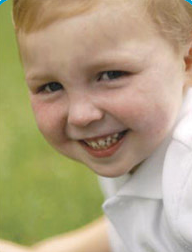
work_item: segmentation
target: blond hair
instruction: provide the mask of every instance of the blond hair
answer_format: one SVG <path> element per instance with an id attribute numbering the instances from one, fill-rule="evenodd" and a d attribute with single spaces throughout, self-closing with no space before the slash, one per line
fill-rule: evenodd
<path id="1" fill-rule="evenodd" d="M 60 19 L 67 18 L 92 10 L 100 1 L 98 0 L 13 0 L 13 19 L 15 26 L 16 33 L 21 32 L 28 33 L 40 30 L 44 28 L 53 22 Z M 165 36 L 174 43 L 180 45 L 184 45 L 188 43 L 192 40 L 192 6 L 184 0 L 137 0 L 146 6 L 146 8 L 158 27 Z M 119 0 L 109 0 L 115 2 L 121 1 Z M 129 4 L 127 0 L 123 0 Z"/>
<path id="2" fill-rule="evenodd" d="M 86 12 L 92 9 L 99 1 L 97 0 L 13 0 L 13 19 L 15 27 L 16 32 L 21 31 L 28 33 L 40 30 L 44 28 L 53 22 L 65 18 L 69 18 L 76 15 Z"/>

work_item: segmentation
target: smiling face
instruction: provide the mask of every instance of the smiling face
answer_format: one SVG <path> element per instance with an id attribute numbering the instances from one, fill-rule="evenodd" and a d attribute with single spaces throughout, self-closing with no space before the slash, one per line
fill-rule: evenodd
<path id="1" fill-rule="evenodd" d="M 174 124 L 182 101 L 185 74 L 184 63 L 181 55 L 176 55 L 171 45 L 153 29 L 153 24 L 148 17 L 139 19 L 132 9 L 113 5 L 106 7 L 102 3 L 96 11 L 53 23 L 45 29 L 31 34 L 20 34 L 19 40 L 26 77 L 29 86 L 31 100 L 37 123 L 40 130 L 48 141 L 62 154 L 85 164 L 100 176 L 115 177 L 125 174 L 148 157 L 166 137 Z"/>

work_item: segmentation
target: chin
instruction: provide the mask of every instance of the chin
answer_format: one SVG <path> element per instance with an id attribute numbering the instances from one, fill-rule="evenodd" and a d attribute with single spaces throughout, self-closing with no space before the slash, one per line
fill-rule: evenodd
<path id="1" fill-rule="evenodd" d="M 111 167 L 101 167 L 99 170 L 99 167 L 91 167 L 90 169 L 95 173 L 100 176 L 104 177 L 113 178 L 119 177 L 129 173 L 132 169 L 133 168 L 128 169 L 130 168 L 126 166 L 126 169 L 125 167 L 121 168 L 122 167 L 117 168 L 119 167 L 115 167 L 109 166 Z"/>

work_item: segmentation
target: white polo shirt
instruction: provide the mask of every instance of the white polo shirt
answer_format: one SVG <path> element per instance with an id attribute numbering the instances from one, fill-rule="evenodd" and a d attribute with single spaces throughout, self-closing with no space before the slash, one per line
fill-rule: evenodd
<path id="1" fill-rule="evenodd" d="M 103 205 L 103 209 L 107 217 L 110 221 L 110 229 L 109 234 L 111 242 L 112 251 L 117 252 L 192 252 L 192 88 L 190 88 L 185 98 L 177 124 L 173 132 L 152 155 L 152 156 L 145 161 L 133 175 L 127 175 L 117 178 L 108 178 L 100 177 L 100 181 L 107 199 Z"/>

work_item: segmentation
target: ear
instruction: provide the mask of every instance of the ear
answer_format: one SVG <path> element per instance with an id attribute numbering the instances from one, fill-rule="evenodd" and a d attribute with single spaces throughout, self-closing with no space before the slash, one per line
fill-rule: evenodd
<path id="1" fill-rule="evenodd" d="M 186 71 L 191 71 L 192 73 L 192 47 L 190 47 L 187 53 L 184 58 L 185 64 L 186 68 L 185 66 Z"/>
<path id="2" fill-rule="evenodd" d="M 185 85 L 185 89 L 189 89 L 187 88 L 192 87 L 192 43 L 188 48 L 185 55 L 184 60 L 185 66 L 186 80 Z"/>

